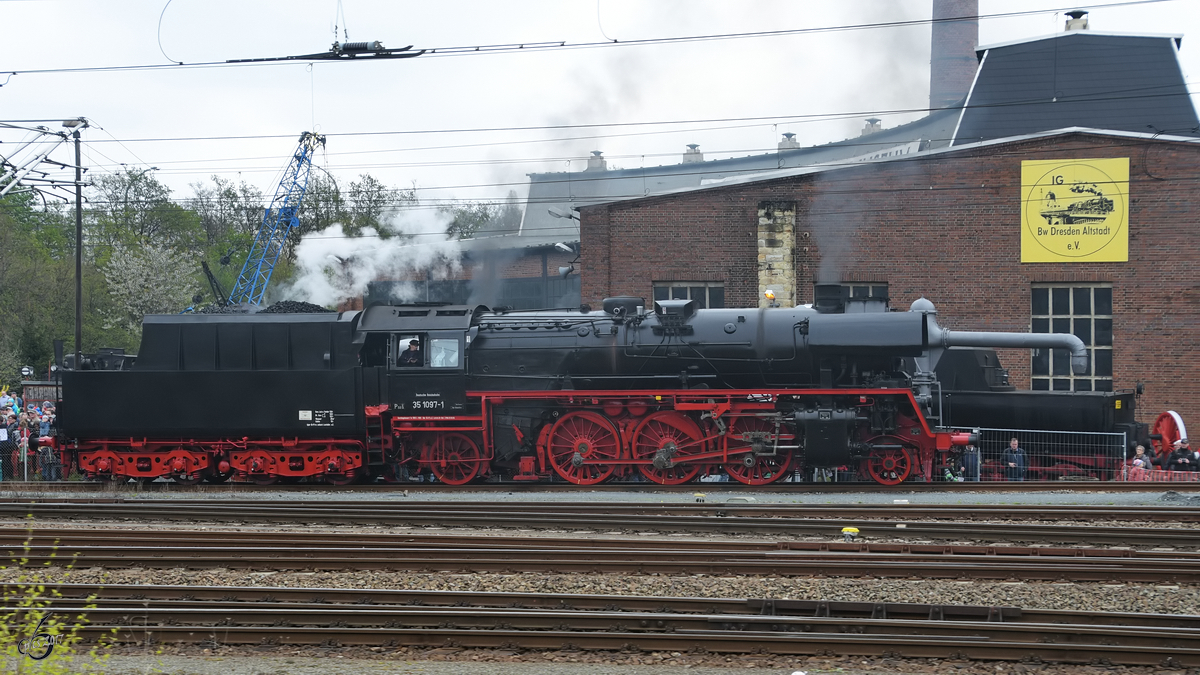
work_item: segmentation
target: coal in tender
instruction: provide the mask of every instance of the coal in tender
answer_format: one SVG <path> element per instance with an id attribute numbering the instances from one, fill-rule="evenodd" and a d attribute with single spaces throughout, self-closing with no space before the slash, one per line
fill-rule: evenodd
<path id="1" fill-rule="evenodd" d="M 333 311 L 322 306 L 306 302 L 298 301 L 279 301 L 261 310 L 260 313 L 332 313 Z"/>

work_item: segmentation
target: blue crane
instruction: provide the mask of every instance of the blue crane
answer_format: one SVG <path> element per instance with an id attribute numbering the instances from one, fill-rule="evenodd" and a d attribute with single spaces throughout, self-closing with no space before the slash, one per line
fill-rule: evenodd
<path id="1" fill-rule="evenodd" d="M 229 297 L 229 305 L 239 304 L 260 305 L 275 266 L 282 252 L 288 235 L 292 228 L 298 225 L 298 212 L 307 188 L 312 162 L 312 156 L 318 147 L 324 147 L 326 136 L 306 131 L 301 134 L 298 146 L 279 184 L 274 197 L 265 212 L 263 221 L 233 290 Z"/>

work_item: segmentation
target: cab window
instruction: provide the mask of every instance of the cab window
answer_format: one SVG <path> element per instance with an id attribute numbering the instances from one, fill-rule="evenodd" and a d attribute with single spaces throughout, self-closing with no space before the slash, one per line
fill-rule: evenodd
<path id="1" fill-rule="evenodd" d="M 460 348 L 458 339 L 432 339 L 429 341 L 430 349 L 430 365 L 435 368 L 455 368 L 459 366 L 460 358 Z"/>
<path id="2" fill-rule="evenodd" d="M 424 365 L 424 346 L 423 348 L 421 337 L 416 335 L 396 336 L 396 365 L 400 367 L 420 367 Z"/>

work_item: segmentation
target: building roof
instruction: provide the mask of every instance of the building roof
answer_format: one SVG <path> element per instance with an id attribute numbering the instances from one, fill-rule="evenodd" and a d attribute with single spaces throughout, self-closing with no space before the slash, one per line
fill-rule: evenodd
<path id="1" fill-rule="evenodd" d="M 1200 136 L 1200 125 L 1177 57 L 1181 35 L 1123 35 L 1076 30 L 1041 38 L 979 48 L 980 65 L 952 141 L 955 145 L 1067 127 L 1081 127 L 1140 132 L 1146 131 L 1188 136 Z"/>
<path id="2" fill-rule="evenodd" d="M 1200 125 L 1177 59 L 1181 35 L 1124 35 L 1083 30 L 1074 30 L 1043 37 L 979 47 L 976 53 L 981 62 L 968 97 L 956 107 L 937 110 L 914 122 L 834 143 L 733 158 L 626 169 L 530 174 L 530 188 L 519 236 L 503 238 L 513 246 L 579 240 L 578 220 L 552 217 L 551 210 L 561 213 L 591 205 L 831 169 L 862 161 L 883 161 L 955 146 L 973 146 L 997 139 L 1010 140 L 1086 130 L 1097 134 L 1102 130 L 1182 137 L 1200 136 Z"/>
<path id="3" fill-rule="evenodd" d="M 902 156 L 933 147 L 948 146 L 959 115 L 958 108 L 936 111 L 914 122 L 853 138 L 818 146 L 779 150 L 775 152 L 741 157 L 627 169 L 597 170 L 530 174 L 530 190 L 521 229 L 522 237 L 559 241 L 578 241 L 578 221 L 554 217 L 549 211 L 564 212 L 587 205 L 641 197 L 687 188 L 692 188 L 738 176 L 753 176 L 768 171 L 825 164 L 830 162 L 863 161 L 883 156 Z"/>
<path id="4" fill-rule="evenodd" d="M 959 145 L 929 149 L 907 155 L 875 158 L 861 162 L 833 162 L 825 164 L 781 169 L 731 177 L 718 181 L 712 181 L 702 186 L 682 188 L 648 196 L 644 198 L 667 196 L 789 178 L 805 175 L 848 169 L 860 164 L 873 164 L 920 160 L 952 153 L 962 153 L 981 148 L 1047 138 L 1078 134 L 1168 142 L 1181 142 L 1200 145 L 1200 137 L 1168 135 L 1144 132 L 1132 132 L 1080 127 L 1069 127 L 1060 129 L 994 139 Z M 630 200 L 610 200 L 616 202 Z M 602 205 L 598 203 L 589 206 Z"/>

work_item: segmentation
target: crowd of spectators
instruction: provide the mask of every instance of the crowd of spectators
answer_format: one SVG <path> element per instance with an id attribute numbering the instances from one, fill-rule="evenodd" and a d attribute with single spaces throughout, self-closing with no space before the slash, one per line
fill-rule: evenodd
<path id="1" fill-rule="evenodd" d="M 62 480 L 62 462 L 50 446 L 41 446 L 35 439 L 51 435 L 56 421 L 56 410 L 52 401 L 26 403 L 20 395 L 6 390 L 0 393 L 0 480 L 22 480 L 26 477 L 47 480 Z"/>
<path id="2" fill-rule="evenodd" d="M 1156 457 L 1146 452 L 1145 446 L 1139 445 L 1135 447 L 1135 454 L 1128 460 L 1128 479 L 1134 481 L 1151 480 L 1151 473 L 1159 469 L 1169 471 L 1193 472 L 1200 471 L 1200 453 L 1190 449 L 1189 439 L 1183 438 L 1174 442 L 1170 453 L 1160 457 Z"/>

